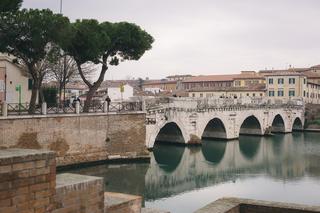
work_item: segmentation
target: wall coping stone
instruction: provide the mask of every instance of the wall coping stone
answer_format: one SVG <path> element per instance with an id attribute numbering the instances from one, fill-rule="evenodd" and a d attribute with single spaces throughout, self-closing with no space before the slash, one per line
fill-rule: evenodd
<path id="1" fill-rule="evenodd" d="M 99 177 L 83 175 L 68 173 L 62 173 L 64 174 L 60 174 L 56 175 L 56 188 L 57 190 L 60 189 L 67 187 L 68 188 L 72 187 L 77 186 L 77 189 L 80 189 L 81 185 L 85 186 L 86 185 L 89 183 L 95 182 L 95 181 L 103 183 L 103 178 Z"/>
<path id="2" fill-rule="evenodd" d="M 23 115 L 11 116 L 11 115 L 6 117 L 2 116 L 0 116 L 0 120 L 8 120 L 23 119 L 42 118 L 48 118 L 67 117 L 81 117 L 100 116 L 117 115 L 121 115 L 140 114 L 146 114 L 146 112 L 142 111 L 136 111 L 134 112 L 118 112 L 100 113 L 92 113 L 68 114 L 58 114 L 34 115 Z"/>
<path id="3" fill-rule="evenodd" d="M 9 164 L 21 162 L 25 162 L 43 159 L 46 159 L 55 158 L 55 152 L 41 149 L 40 150 L 30 149 L 11 148 L 9 149 L 0 149 L 0 165 L 3 164 Z"/>

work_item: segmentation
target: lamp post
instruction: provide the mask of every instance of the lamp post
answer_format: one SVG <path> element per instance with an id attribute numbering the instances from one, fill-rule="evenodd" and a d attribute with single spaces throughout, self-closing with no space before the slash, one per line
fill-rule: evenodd
<path id="1" fill-rule="evenodd" d="M 62 14 L 62 1 L 64 0 L 60 0 L 60 14 Z"/>

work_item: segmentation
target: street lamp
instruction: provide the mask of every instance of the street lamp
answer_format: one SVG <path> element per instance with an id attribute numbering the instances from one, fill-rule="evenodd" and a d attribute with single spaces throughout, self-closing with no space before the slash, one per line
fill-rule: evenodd
<path id="1" fill-rule="evenodd" d="M 62 14 L 62 0 L 60 0 L 60 14 Z"/>

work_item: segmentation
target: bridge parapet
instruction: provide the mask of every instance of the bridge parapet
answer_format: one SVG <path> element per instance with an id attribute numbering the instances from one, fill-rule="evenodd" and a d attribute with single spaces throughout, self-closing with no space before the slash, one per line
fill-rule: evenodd
<path id="1" fill-rule="evenodd" d="M 164 109 L 182 110 L 193 111 L 206 110 L 211 109 L 220 111 L 243 110 L 249 109 L 282 108 L 304 108 L 304 104 L 303 100 L 299 98 L 291 99 L 276 100 L 269 98 L 252 98 L 248 97 L 236 99 L 226 98 L 172 98 L 166 97 L 168 98 L 162 98 L 146 99 L 146 109 L 148 113 L 156 111 L 159 112 Z"/>

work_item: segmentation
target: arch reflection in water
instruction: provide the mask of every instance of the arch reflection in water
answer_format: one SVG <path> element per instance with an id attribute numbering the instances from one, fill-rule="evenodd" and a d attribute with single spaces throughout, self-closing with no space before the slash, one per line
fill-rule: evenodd
<path id="1" fill-rule="evenodd" d="M 216 164 L 220 163 L 224 156 L 226 148 L 227 142 L 228 141 L 222 140 L 213 140 L 203 139 L 202 142 L 202 151 L 203 155 L 206 160 L 207 161 Z"/>
<path id="2" fill-rule="evenodd" d="M 253 116 L 250 116 L 244 120 L 240 128 L 240 134 L 253 135 L 262 135 L 262 132 L 260 123 L 256 117 L 252 115 Z"/>
<path id="3" fill-rule="evenodd" d="M 274 135 L 271 139 L 271 137 L 268 138 L 268 143 L 271 143 L 272 145 L 272 149 L 275 155 L 280 155 L 283 151 L 283 147 L 285 136 L 284 134 L 278 134 Z M 287 135 L 286 138 L 290 137 L 290 135 Z"/>
<path id="4" fill-rule="evenodd" d="M 185 151 L 185 147 L 181 146 L 173 145 L 166 143 L 161 143 L 161 141 L 157 141 L 154 146 L 153 150 L 153 154 L 156 161 L 160 168 L 167 172 L 171 172 L 175 170 L 178 166 L 179 165 L 184 152 Z"/>
<path id="5" fill-rule="evenodd" d="M 167 123 L 164 127 L 162 127 L 156 138 L 156 142 L 167 142 L 172 143 L 170 142 L 177 143 L 185 143 L 181 130 L 177 124 L 173 122 L 169 122 L 171 123 Z"/>
<path id="6" fill-rule="evenodd" d="M 276 133 L 280 133 L 281 131 L 281 133 L 285 132 L 285 126 L 284 121 L 281 115 L 277 114 L 273 120 L 272 125 L 272 132 Z"/>
<path id="7" fill-rule="evenodd" d="M 239 137 L 239 146 L 241 154 L 247 159 L 250 160 L 254 159 L 258 152 L 260 147 L 261 141 L 261 137 L 249 136 L 245 136 L 243 135 Z"/>
<path id="8" fill-rule="evenodd" d="M 226 133 L 225 127 L 222 121 L 218 118 L 213 118 L 215 119 L 210 120 L 208 124 L 206 126 L 202 135 L 202 138 L 218 138 L 223 139 L 227 138 Z"/>

